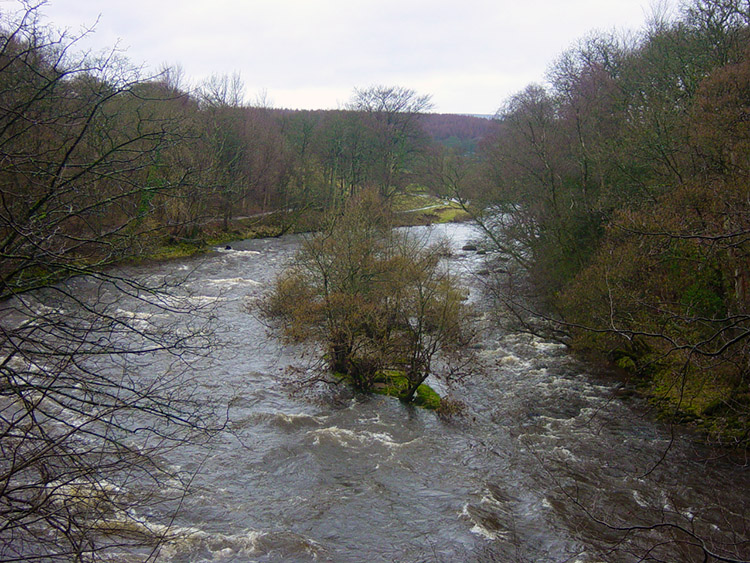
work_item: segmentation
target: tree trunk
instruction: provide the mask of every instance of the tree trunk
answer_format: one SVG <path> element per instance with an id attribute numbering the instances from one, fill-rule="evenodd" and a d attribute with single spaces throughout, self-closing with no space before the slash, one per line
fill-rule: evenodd
<path id="1" fill-rule="evenodd" d="M 414 400 L 416 393 L 419 387 L 427 378 L 427 374 L 407 373 L 406 376 L 409 383 L 406 393 L 399 399 L 406 403 L 410 403 Z"/>

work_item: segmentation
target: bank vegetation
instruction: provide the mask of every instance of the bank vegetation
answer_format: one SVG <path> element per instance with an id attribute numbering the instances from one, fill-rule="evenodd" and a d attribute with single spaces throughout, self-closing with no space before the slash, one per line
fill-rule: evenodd
<path id="1" fill-rule="evenodd" d="M 669 420 L 696 423 L 722 443 L 747 448 L 750 400 L 750 146 L 750 2 L 738 0 L 693 0 L 683 3 L 675 17 L 654 12 L 646 28 L 636 35 L 593 34 L 580 40 L 549 67 L 546 84 L 532 84 L 505 102 L 496 116 L 494 131 L 483 140 L 479 173 L 461 160 L 445 163 L 442 182 L 476 215 L 497 253 L 495 289 L 500 305 L 527 330 L 542 332 L 595 359 L 607 359 L 658 403 Z"/>

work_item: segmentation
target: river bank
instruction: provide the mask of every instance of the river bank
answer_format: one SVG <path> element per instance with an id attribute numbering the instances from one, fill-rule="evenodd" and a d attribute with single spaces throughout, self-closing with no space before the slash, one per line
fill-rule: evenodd
<path id="1" fill-rule="evenodd" d="M 228 228 L 224 229 L 224 222 L 219 220 L 204 223 L 199 230 L 189 239 L 169 239 L 135 260 L 155 261 L 168 260 L 190 256 L 208 251 L 217 246 L 225 245 L 237 240 L 245 240 L 263 238 L 274 238 L 287 234 L 297 234 L 315 231 L 324 219 L 325 214 L 321 210 L 313 209 L 306 209 L 301 211 L 292 210 L 272 212 L 264 212 L 242 217 L 235 217 L 228 221 Z M 468 221 L 471 217 L 454 202 L 436 197 L 421 190 L 397 195 L 393 200 L 394 226 L 402 227 Z"/>

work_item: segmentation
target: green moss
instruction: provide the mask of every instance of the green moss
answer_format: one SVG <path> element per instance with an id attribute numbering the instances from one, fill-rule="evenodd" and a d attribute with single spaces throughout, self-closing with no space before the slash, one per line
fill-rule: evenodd
<path id="1" fill-rule="evenodd" d="M 187 242 L 172 244 L 166 244 L 155 249 L 142 257 L 146 260 L 150 260 L 163 261 L 191 256 L 206 250 L 207 246 L 202 242 Z"/>
<path id="2" fill-rule="evenodd" d="M 683 369 L 681 373 L 670 370 L 664 370 L 654 375 L 652 379 L 652 388 L 655 395 L 663 397 L 673 404 L 679 405 L 680 409 L 693 416 L 700 416 L 712 405 L 728 398 L 732 392 L 731 388 L 719 379 L 712 378 L 711 374 L 694 369 Z"/>
<path id="3" fill-rule="evenodd" d="M 723 378 L 717 374 L 697 369 L 686 369 L 681 365 L 665 362 L 652 364 L 647 377 L 642 383 L 639 390 L 659 409 L 659 418 L 669 421 L 692 426 L 710 436 L 713 441 L 730 445 L 741 445 L 747 443 L 747 434 L 750 427 L 750 394 L 740 393 Z"/>
<path id="4" fill-rule="evenodd" d="M 421 384 L 418 388 L 414 404 L 430 410 L 437 410 L 441 405 L 442 401 L 440 396 L 427 384 Z"/>
<path id="5" fill-rule="evenodd" d="M 632 358 L 623 357 L 616 361 L 616 365 L 622 369 L 629 371 L 633 371 L 636 369 L 636 365 Z"/>
<path id="6" fill-rule="evenodd" d="M 684 356 L 673 355 L 669 356 L 641 345 L 627 349 L 617 348 L 607 352 L 608 360 L 628 373 L 627 380 L 635 384 L 637 393 L 654 406 L 658 418 L 667 422 L 687 425 L 710 437 L 712 442 L 737 447 L 746 447 L 750 430 L 750 394 L 746 390 L 746 384 L 738 384 L 731 365 L 713 364 L 709 370 L 703 365 L 688 363 Z M 601 357 L 603 347 L 593 340 L 578 340 L 576 350 L 579 354 L 590 353 L 585 358 L 590 361 Z M 591 344 L 591 349 L 585 348 L 582 344 Z"/>
<path id="7" fill-rule="evenodd" d="M 620 368 L 629 371 L 635 371 L 637 367 L 635 361 L 629 356 L 624 355 L 615 360 L 615 364 Z"/>
<path id="8" fill-rule="evenodd" d="M 375 393 L 402 399 L 405 395 L 408 388 L 408 381 L 403 372 L 396 370 L 384 370 L 377 375 L 373 389 Z M 439 408 L 441 404 L 441 398 L 428 384 L 421 384 L 418 388 L 414 400 L 411 404 L 430 410 L 435 410 Z"/>
<path id="9" fill-rule="evenodd" d="M 412 185 L 405 192 L 397 194 L 393 197 L 393 212 L 402 215 L 402 223 L 407 224 L 440 223 L 463 221 L 471 218 L 456 202 L 442 199 L 428 193 L 424 187 Z"/>
<path id="10" fill-rule="evenodd" d="M 438 219 L 438 223 L 458 222 L 469 221 L 472 217 L 457 204 L 453 203 L 452 202 L 450 206 L 442 208 L 437 211 Z"/>

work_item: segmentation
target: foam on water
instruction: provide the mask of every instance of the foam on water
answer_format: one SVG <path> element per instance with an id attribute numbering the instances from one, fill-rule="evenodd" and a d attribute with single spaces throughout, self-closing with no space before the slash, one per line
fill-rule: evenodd
<path id="1" fill-rule="evenodd" d="M 274 554 L 276 557 L 296 559 L 303 555 L 307 559 L 317 559 L 322 550 L 321 545 L 312 540 L 291 532 L 276 532 L 252 530 L 236 534 L 209 533 L 204 531 L 187 529 L 178 534 L 172 535 L 161 553 L 167 560 L 180 561 L 187 560 L 199 563 L 211 561 L 236 561 L 241 558 L 255 557 Z"/>
<path id="2" fill-rule="evenodd" d="M 325 441 L 330 441 L 341 447 L 352 448 L 373 445 L 381 445 L 390 449 L 395 448 L 399 448 L 412 442 L 410 441 L 402 443 L 396 442 L 390 434 L 383 432 L 362 431 L 358 432 L 351 430 L 334 426 L 308 432 L 308 434 L 313 436 L 313 445 L 319 446 Z"/>
<path id="3" fill-rule="evenodd" d="M 210 457 L 200 450 L 164 460 L 189 472 L 199 458 L 206 462 L 176 522 L 186 527 L 161 526 L 157 515 L 113 514 L 109 529 L 132 530 L 134 534 L 164 534 L 167 542 L 158 559 L 176 563 L 239 561 L 359 560 L 450 561 L 477 560 L 472 549 L 485 550 L 491 560 L 502 561 L 504 556 L 544 563 L 564 560 L 591 563 L 607 558 L 608 538 L 572 506 L 561 487 L 575 486 L 584 507 L 606 509 L 605 516 L 647 519 L 656 512 L 689 519 L 694 512 L 701 527 L 714 525 L 705 517 L 712 504 L 739 496 L 734 479 L 707 492 L 708 468 L 683 463 L 670 474 L 666 464 L 644 481 L 635 478 L 668 445 L 671 436 L 630 413 L 628 403 L 612 399 L 613 388 L 590 376 L 561 344 L 519 333 L 489 334 L 477 354 L 486 376 L 456 383 L 457 396 L 466 401 L 466 417 L 448 421 L 388 399 L 341 391 L 287 395 L 278 375 L 299 359 L 298 349 L 268 338 L 264 328 L 236 302 L 237 295 L 257 293 L 295 249 L 285 238 L 252 245 L 265 251 L 221 250 L 192 263 L 196 274 L 185 287 L 196 295 L 175 298 L 174 305 L 214 304 L 226 333 L 209 360 L 211 374 L 204 389 L 214 398 L 226 398 L 230 431 L 214 439 Z M 742 530 L 743 506 L 727 504 L 720 516 Z M 148 322 L 148 316 L 126 302 L 119 314 L 134 321 Z M 473 257 L 460 257 L 466 267 L 476 264 Z M 174 315 L 173 332 L 179 332 L 180 315 Z M 173 275 L 175 264 L 168 264 L 163 275 Z"/>
<path id="4" fill-rule="evenodd" d="M 512 536 L 511 532 L 507 529 L 503 529 L 501 524 L 497 517 L 490 512 L 470 504 L 465 504 L 460 515 L 468 519 L 473 525 L 469 532 L 491 541 L 504 540 L 510 540 Z"/>
<path id="5" fill-rule="evenodd" d="M 259 286 L 263 285 L 262 283 L 249 278 L 236 277 L 234 278 L 222 278 L 212 279 L 206 280 L 206 283 L 225 286 L 236 286 L 240 285 Z"/>
<path id="6" fill-rule="evenodd" d="M 224 247 L 216 247 L 215 249 L 217 252 L 226 256 L 240 257 L 247 256 L 258 255 L 263 254 L 259 251 L 249 250 L 228 248 Z"/>
<path id="7" fill-rule="evenodd" d="M 305 428 L 322 426 L 328 417 L 326 416 L 317 416 L 300 413 L 272 412 L 258 412 L 233 422 L 233 427 L 238 429 L 258 424 L 267 423 L 286 430 L 295 430 Z"/>

